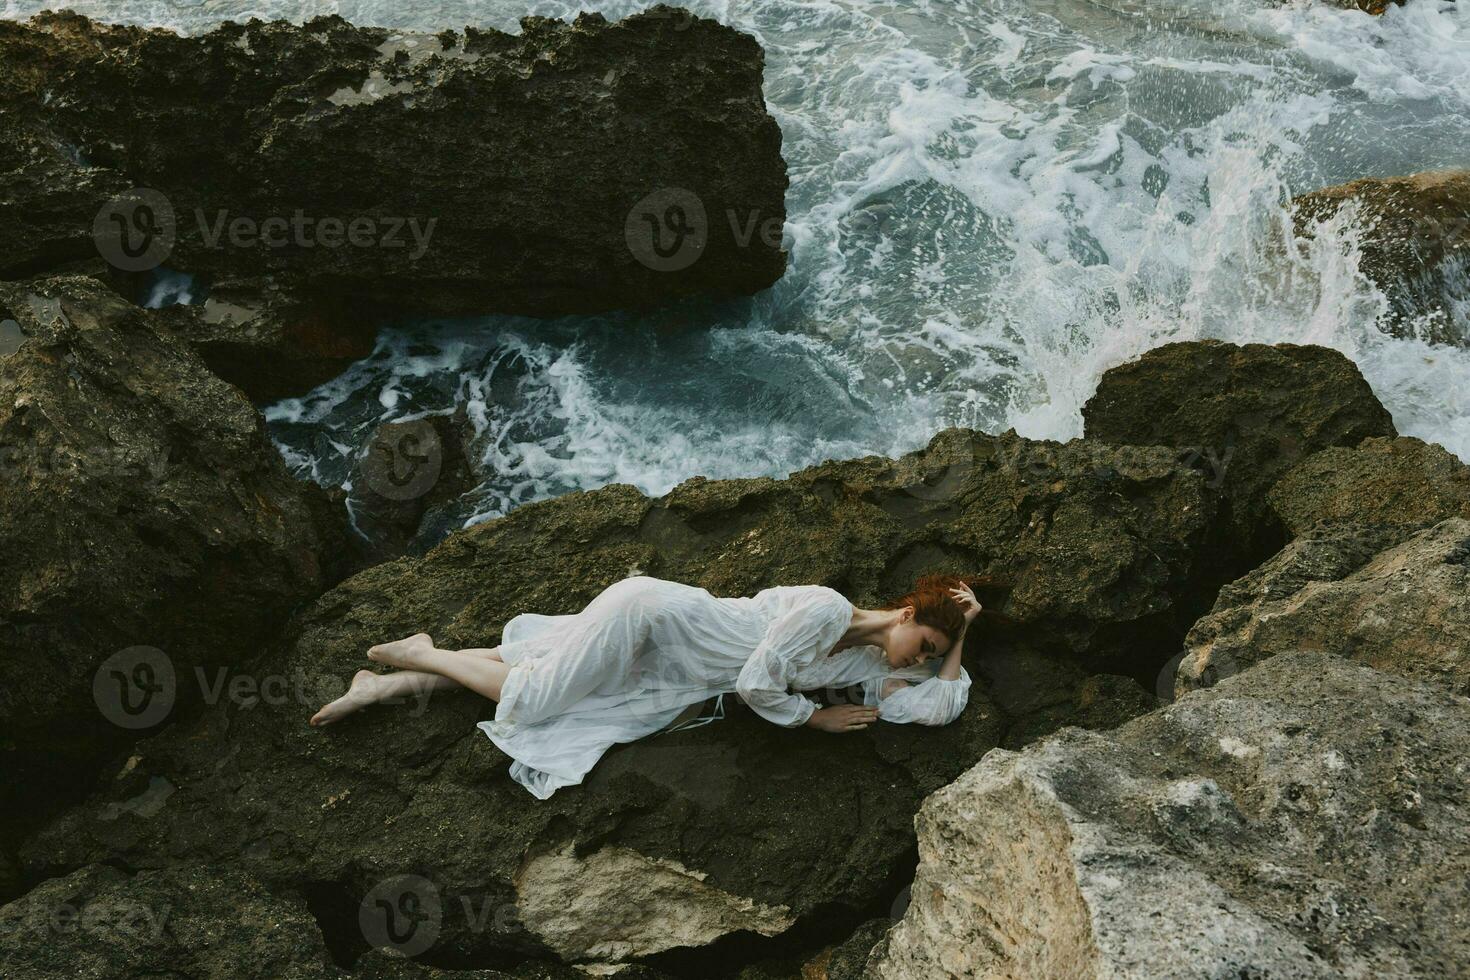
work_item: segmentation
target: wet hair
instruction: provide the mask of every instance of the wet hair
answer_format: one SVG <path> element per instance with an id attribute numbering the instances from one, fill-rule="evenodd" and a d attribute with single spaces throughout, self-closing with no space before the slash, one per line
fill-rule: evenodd
<path id="1" fill-rule="evenodd" d="M 881 607 L 885 609 L 896 609 L 911 605 L 915 611 L 915 623 L 940 630 L 952 644 L 965 626 L 964 609 L 950 594 L 951 589 L 967 584 L 979 595 L 980 588 L 993 585 L 989 579 L 975 576 L 961 576 L 945 574 L 930 574 L 919 578 L 910 592 Z"/>

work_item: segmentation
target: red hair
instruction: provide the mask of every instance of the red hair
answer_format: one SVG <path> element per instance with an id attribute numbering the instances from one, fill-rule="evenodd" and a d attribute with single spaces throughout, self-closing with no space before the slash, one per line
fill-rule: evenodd
<path id="1" fill-rule="evenodd" d="M 959 636 L 965 625 L 964 609 L 952 596 L 950 590 L 966 585 L 978 594 L 981 588 L 998 587 L 997 583 L 986 577 L 943 574 L 931 574 L 919 577 L 911 591 L 879 608 L 896 609 L 908 606 L 914 609 L 916 623 L 937 629 L 953 643 Z"/>

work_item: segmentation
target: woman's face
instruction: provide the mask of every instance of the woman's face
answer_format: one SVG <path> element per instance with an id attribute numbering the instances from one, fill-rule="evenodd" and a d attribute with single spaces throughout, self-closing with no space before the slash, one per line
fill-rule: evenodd
<path id="1" fill-rule="evenodd" d="M 890 667 L 897 669 L 921 663 L 933 657 L 941 657 L 949 650 L 950 642 L 943 632 L 933 627 L 921 625 L 914 620 L 912 607 L 904 607 L 900 621 L 891 629 L 885 652 Z"/>

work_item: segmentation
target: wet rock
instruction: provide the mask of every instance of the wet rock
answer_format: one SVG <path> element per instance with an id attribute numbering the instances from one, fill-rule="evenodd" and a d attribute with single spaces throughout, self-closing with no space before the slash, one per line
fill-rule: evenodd
<path id="1" fill-rule="evenodd" d="M 1326 449 L 1307 457 L 1285 474 L 1268 495 L 1269 504 L 1290 535 L 1299 535 L 1320 521 L 1372 524 L 1429 525 L 1453 517 L 1470 518 L 1470 468 L 1441 446 L 1405 436 L 1397 439 L 1369 438 L 1357 446 Z"/>
<path id="2" fill-rule="evenodd" d="M 247 393 L 256 404 L 265 404 L 308 392 L 372 353 L 377 321 L 346 302 L 327 299 L 314 302 L 297 301 L 273 291 L 262 294 L 260 285 L 247 282 L 237 286 L 217 282 L 211 285 L 208 297 L 198 304 L 170 309 L 179 321 L 175 329 L 184 336 L 214 373 Z"/>
<path id="3" fill-rule="evenodd" d="M 478 482 L 465 450 L 470 428 L 463 405 L 455 413 L 380 424 L 364 448 L 353 475 L 351 489 L 347 494 L 347 506 L 355 530 L 354 541 L 365 566 L 408 554 L 422 554 L 460 524 L 450 518 L 459 497 L 475 488 Z"/>
<path id="4" fill-rule="evenodd" d="M 1454 976 L 1470 972 L 1470 917 L 1466 916 L 1464 885 L 1470 866 L 1469 701 L 1429 684 L 1386 674 L 1321 653 L 1285 654 L 1106 734 L 1069 729 L 1019 752 L 997 751 L 926 801 L 918 819 L 920 863 L 909 908 L 872 969 L 881 980 L 959 976 L 1189 978 L 1233 977 Z"/>
<path id="5" fill-rule="evenodd" d="M 41 802 L 64 800 L 103 757 L 199 698 L 187 698 L 192 670 L 254 657 L 292 609 L 336 581 L 320 488 L 292 479 L 245 395 L 211 375 L 197 356 L 154 314 L 137 309 L 91 278 L 67 278 L 22 285 L 0 283 L 0 306 L 22 326 L 26 342 L 0 363 L 0 603 L 0 712 L 7 772 L 3 810 L 12 819 L 45 815 Z"/>
<path id="6" fill-rule="evenodd" d="M 1002 740 L 1009 720 L 993 704 L 985 671 L 989 644 L 1013 641 L 1088 665 L 1142 661 L 1149 676 L 1175 651 L 1204 586 L 1199 558 L 1215 509 L 1202 477 L 1167 449 L 1046 443 L 948 429 L 920 453 L 826 463 L 784 479 L 690 480 L 658 500 L 622 484 L 539 502 L 450 536 L 430 552 L 365 569 L 304 609 L 241 684 L 260 696 L 221 706 L 140 746 L 136 765 L 103 792 L 36 834 L 21 854 L 33 878 L 108 859 L 147 868 L 187 861 L 240 865 L 274 886 L 326 885 L 336 908 L 353 908 L 386 878 L 411 872 L 433 882 L 448 907 L 525 910 L 507 920 L 447 919 L 427 963 L 478 964 L 516 955 L 592 963 L 677 956 L 686 975 L 755 959 L 772 944 L 821 931 L 822 941 L 886 908 L 913 865 L 912 819 L 923 797 L 952 780 Z M 574 612 L 610 583 L 630 574 L 655 574 L 736 596 L 777 584 L 822 583 L 838 587 L 861 605 L 900 594 L 920 571 L 987 571 L 1008 585 L 986 600 L 1010 622 L 977 631 L 966 660 L 977 683 L 961 719 L 943 728 L 882 725 L 851 738 L 777 728 L 745 711 L 699 729 L 653 737 L 611 750 L 584 783 L 539 802 L 506 775 L 508 761 L 474 726 L 493 706 L 465 692 L 368 711 L 323 730 L 304 722 L 364 661 L 369 644 L 423 630 L 445 648 L 491 645 L 514 612 Z M 577 886 L 615 874 L 645 902 L 600 902 L 569 931 L 553 915 Z M 689 919 L 693 909 L 741 911 Z"/>
<path id="7" fill-rule="evenodd" d="M 1237 345 L 1209 340 L 1164 345 L 1105 373 L 1095 394 L 1083 408 L 1086 437 L 1110 443 L 1175 446 L 1219 487 L 1228 501 L 1228 536 L 1218 543 L 1223 565 L 1239 575 L 1274 553 L 1284 542 L 1284 534 L 1266 500 L 1269 490 L 1295 463 L 1314 452 L 1334 446 L 1353 446 L 1369 436 L 1395 436 L 1393 422 L 1353 363 L 1338 352 L 1321 347 L 1292 345 Z"/>
<path id="8" fill-rule="evenodd" d="M 1310 238 L 1316 224 L 1334 216 L 1348 203 L 1356 208 L 1362 233 L 1360 271 L 1374 282 L 1387 296 L 1397 331 L 1441 343 L 1467 344 L 1470 340 L 1464 333 L 1470 308 L 1470 170 L 1430 171 L 1404 177 L 1363 179 L 1298 196 L 1292 203 L 1298 234 Z M 1373 2 L 1373 13 L 1380 13 L 1388 4 Z"/>
<path id="9" fill-rule="evenodd" d="M 676 8 L 657 6 L 614 23 L 587 12 L 570 23 L 529 16 L 518 35 L 479 30 L 423 35 L 352 26 L 339 17 L 224 25 L 200 37 L 97 24 L 71 13 L 46 14 L 0 27 L 0 221 L 0 278 L 23 278 L 102 252 L 129 284 L 162 263 L 220 291 L 205 314 L 209 362 L 262 399 L 295 392 L 363 343 L 364 327 L 397 315 L 530 314 L 540 316 L 655 307 L 695 296 L 744 296 L 766 288 L 782 276 L 785 175 L 780 133 L 762 95 L 763 52 L 751 37 Z"/>
<path id="10" fill-rule="evenodd" d="M 1436 681 L 1463 695 L 1470 695 L 1470 520 L 1455 518 L 1409 536 L 1401 526 L 1326 525 L 1296 541 L 1261 568 L 1223 590 L 1214 610 L 1192 629 L 1175 679 L 1182 690 L 1208 686 L 1284 650 L 1318 650 L 1367 664 L 1384 671 Z"/>
<path id="11" fill-rule="evenodd" d="M 1384 14 L 1391 5 L 1403 6 L 1406 0 L 1326 0 L 1333 6 L 1349 9 L 1356 9 L 1376 16 Z"/>

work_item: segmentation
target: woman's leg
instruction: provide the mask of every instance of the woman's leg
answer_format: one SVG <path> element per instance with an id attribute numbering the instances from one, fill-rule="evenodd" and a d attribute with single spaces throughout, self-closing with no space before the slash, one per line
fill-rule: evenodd
<path id="1" fill-rule="evenodd" d="M 452 678 L 440 674 L 415 670 L 401 670 L 386 674 L 379 674 L 369 670 L 360 670 L 354 677 L 347 692 L 337 699 L 323 706 L 310 720 L 310 725 L 317 726 L 332 723 L 369 705 L 404 697 L 413 697 L 422 701 L 435 692 L 456 689 L 462 686 Z M 447 651 L 460 655 L 501 662 L 499 647 L 491 648 L 470 648 L 458 651 Z M 409 642 L 421 636 L 432 646 L 432 641 L 424 634 L 416 634 Z"/>
<path id="2" fill-rule="evenodd" d="M 493 658 L 487 655 L 494 650 L 479 648 L 463 651 L 448 651 L 435 648 L 427 634 L 416 634 L 403 640 L 373 646 L 368 652 L 369 659 L 402 669 L 399 675 L 386 675 L 392 677 L 407 674 L 428 674 L 472 690 L 494 701 L 500 701 L 501 688 L 510 669 L 497 655 Z"/>

